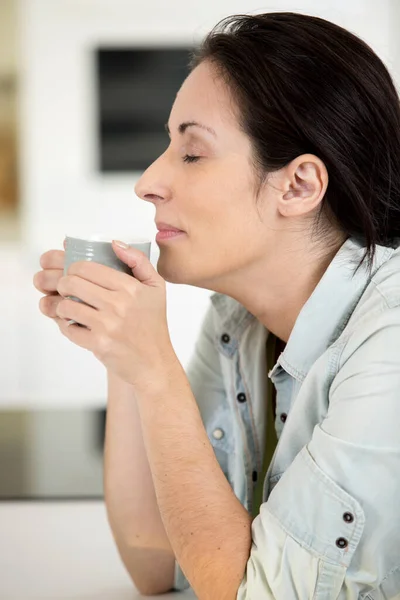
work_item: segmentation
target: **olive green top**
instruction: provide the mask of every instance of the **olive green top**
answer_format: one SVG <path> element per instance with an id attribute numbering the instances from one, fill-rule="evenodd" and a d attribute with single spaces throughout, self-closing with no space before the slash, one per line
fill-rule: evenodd
<path id="1" fill-rule="evenodd" d="M 258 479 L 254 490 L 252 514 L 253 518 L 258 515 L 260 506 L 262 502 L 263 485 L 266 474 L 277 444 L 277 436 L 275 426 L 275 418 L 272 404 L 273 394 L 273 389 L 274 385 L 269 377 L 267 379 L 267 400 L 266 433 L 263 465 L 262 472 L 258 474 Z M 269 332 L 266 345 L 267 367 L 267 374 L 274 365 L 274 361 L 276 345 L 276 336 Z"/>

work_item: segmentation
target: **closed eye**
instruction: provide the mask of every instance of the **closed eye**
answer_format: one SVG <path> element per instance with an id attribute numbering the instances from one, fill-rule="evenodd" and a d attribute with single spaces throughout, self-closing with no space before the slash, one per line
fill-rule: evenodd
<path id="1" fill-rule="evenodd" d="M 183 157 L 183 161 L 187 163 L 192 163 L 197 161 L 202 157 L 190 155 L 186 155 Z"/>

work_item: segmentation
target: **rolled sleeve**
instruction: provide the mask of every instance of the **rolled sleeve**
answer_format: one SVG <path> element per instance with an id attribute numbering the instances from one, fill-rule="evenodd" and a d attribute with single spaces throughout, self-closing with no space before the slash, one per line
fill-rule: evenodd
<path id="1" fill-rule="evenodd" d="M 279 599 L 283 600 L 316 598 L 326 600 L 337 599 L 343 584 L 347 568 L 359 543 L 363 531 L 365 519 L 363 510 L 358 502 L 342 489 L 317 466 L 310 454 L 308 448 L 304 447 L 280 479 L 266 503 L 261 505 L 260 513 L 252 523 L 252 548 L 245 575 L 237 594 L 237 600 Z"/>

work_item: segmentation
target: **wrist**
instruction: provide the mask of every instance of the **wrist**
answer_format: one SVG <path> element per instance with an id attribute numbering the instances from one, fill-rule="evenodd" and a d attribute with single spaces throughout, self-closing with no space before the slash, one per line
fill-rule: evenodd
<path id="1" fill-rule="evenodd" d="M 152 363 L 151 367 L 141 372 L 140 379 L 132 384 L 138 398 L 143 397 L 147 398 L 150 396 L 158 396 L 173 386 L 179 384 L 180 378 L 186 379 L 185 371 L 172 348 L 171 351 L 159 354 Z"/>

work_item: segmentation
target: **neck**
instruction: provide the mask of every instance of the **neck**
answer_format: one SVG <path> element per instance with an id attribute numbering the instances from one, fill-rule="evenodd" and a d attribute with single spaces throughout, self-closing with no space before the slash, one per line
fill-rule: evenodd
<path id="1" fill-rule="evenodd" d="M 279 255 L 282 259 L 252 265 L 243 272 L 231 275 L 218 285 L 218 289 L 213 285 L 214 290 L 225 294 L 237 300 L 271 332 L 282 342 L 286 344 L 299 314 L 302 308 L 309 298 L 345 239 L 341 237 L 334 246 L 329 246 L 329 253 L 325 252 L 324 256 L 317 256 L 317 252 L 307 254 L 291 250 L 284 255 L 280 252 L 275 253 L 274 259 Z"/>

